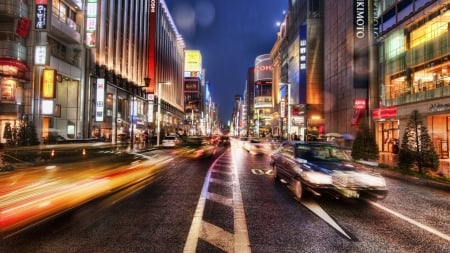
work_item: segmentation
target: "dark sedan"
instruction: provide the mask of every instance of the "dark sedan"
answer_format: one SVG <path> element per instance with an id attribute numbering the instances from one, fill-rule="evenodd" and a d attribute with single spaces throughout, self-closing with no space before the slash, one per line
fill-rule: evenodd
<path id="1" fill-rule="evenodd" d="M 273 168 L 274 179 L 287 184 L 288 188 L 292 191 L 297 199 L 301 199 L 305 191 L 312 193 L 319 196 L 325 193 L 337 198 L 357 198 L 364 197 L 372 199 L 383 199 L 388 193 L 385 180 L 379 173 L 375 172 L 373 167 L 369 167 L 359 163 L 353 162 L 350 156 L 337 146 L 324 142 L 284 142 L 280 146 L 271 156 L 270 164 Z"/>

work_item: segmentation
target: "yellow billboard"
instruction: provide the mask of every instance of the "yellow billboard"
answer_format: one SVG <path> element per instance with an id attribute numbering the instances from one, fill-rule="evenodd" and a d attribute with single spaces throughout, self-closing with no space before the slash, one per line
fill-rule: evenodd
<path id="1" fill-rule="evenodd" d="M 202 68 L 202 56 L 200 51 L 198 50 L 186 50 L 185 53 L 185 72 L 201 72 Z"/>

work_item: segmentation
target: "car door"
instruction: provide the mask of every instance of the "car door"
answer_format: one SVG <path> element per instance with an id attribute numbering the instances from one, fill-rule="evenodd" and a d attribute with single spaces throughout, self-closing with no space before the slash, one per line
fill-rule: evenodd
<path id="1" fill-rule="evenodd" d="M 286 143 L 287 144 L 283 144 L 278 153 L 277 158 L 275 162 L 275 166 L 277 167 L 277 171 L 281 177 L 282 177 L 287 180 L 290 180 L 292 172 L 291 174 L 290 170 L 291 172 L 292 161 L 294 157 L 294 148 L 292 144 Z"/>

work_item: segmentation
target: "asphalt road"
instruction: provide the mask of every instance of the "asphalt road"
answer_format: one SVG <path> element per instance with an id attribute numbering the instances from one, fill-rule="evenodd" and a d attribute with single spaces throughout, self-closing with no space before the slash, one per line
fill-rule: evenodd
<path id="1" fill-rule="evenodd" d="M 152 180 L 148 180 L 90 202 L 23 232 L 0 241 L 0 252 L 216 252 L 450 252 L 450 193 L 445 191 L 396 179 L 386 178 L 390 193 L 386 199 L 375 202 L 359 200 L 336 200 L 324 197 L 316 198 L 310 197 L 298 202 L 283 184 L 273 181 L 267 155 L 250 155 L 236 146 L 216 154 L 215 158 L 198 160 L 176 158 Z M 170 152 L 169 149 L 151 152 Z"/>

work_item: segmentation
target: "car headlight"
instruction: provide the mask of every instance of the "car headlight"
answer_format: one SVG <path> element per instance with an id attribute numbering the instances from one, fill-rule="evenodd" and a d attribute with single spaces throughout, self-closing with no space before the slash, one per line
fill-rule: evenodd
<path id="1" fill-rule="evenodd" d="M 365 184 L 365 185 L 371 187 L 385 187 L 386 185 L 385 179 L 383 177 L 374 175 L 366 174 L 358 174 L 357 177 L 360 183 Z"/>
<path id="2" fill-rule="evenodd" d="M 301 174 L 304 180 L 314 184 L 332 184 L 332 176 L 322 173 L 310 171 L 303 171 Z"/>

